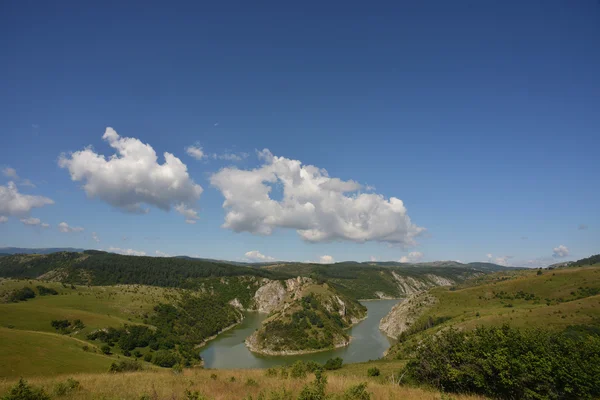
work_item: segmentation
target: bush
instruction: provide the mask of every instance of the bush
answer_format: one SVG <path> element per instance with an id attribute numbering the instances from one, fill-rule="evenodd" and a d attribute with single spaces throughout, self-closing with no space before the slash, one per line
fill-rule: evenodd
<path id="1" fill-rule="evenodd" d="M 323 368 L 323 366 L 315 361 L 310 360 L 305 363 L 307 371 L 313 373 L 317 370 L 322 370 Z"/>
<path id="2" fill-rule="evenodd" d="M 145 362 L 151 362 L 152 360 L 152 353 L 146 353 L 143 358 Z"/>
<path id="3" fill-rule="evenodd" d="M 54 394 L 57 396 L 64 396 L 80 388 L 80 382 L 71 378 L 69 378 L 64 382 L 60 382 L 56 384 L 54 390 Z"/>
<path id="4" fill-rule="evenodd" d="M 213 373 L 214 374 L 211 374 L 210 378 L 213 380 L 217 380 L 218 378 L 218 376 L 217 375 Z"/>
<path id="5" fill-rule="evenodd" d="M 303 388 L 297 400 L 324 400 L 328 398 L 325 393 L 325 389 L 327 384 L 327 376 L 320 370 L 315 371 L 315 380 Z"/>
<path id="6" fill-rule="evenodd" d="M 339 357 L 335 357 L 337 358 L 328 359 L 324 366 L 325 370 L 336 370 L 341 368 L 343 363 L 343 359 Z"/>
<path id="7" fill-rule="evenodd" d="M 265 375 L 268 377 L 277 377 L 278 373 L 277 369 L 275 368 L 269 368 L 265 371 Z"/>
<path id="8" fill-rule="evenodd" d="M 104 354 L 109 355 L 111 354 L 111 350 L 110 346 L 106 345 L 102 345 L 100 349 Z"/>
<path id="9" fill-rule="evenodd" d="M 35 298 L 35 293 L 32 289 L 28 287 L 24 287 L 24 288 L 16 290 L 13 291 L 9 297 L 9 301 L 11 302 L 15 302 L 26 301 L 26 300 L 31 298 Z"/>
<path id="10" fill-rule="evenodd" d="M 50 400 L 50 397 L 43 389 L 34 387 L 29 385 L 26 381 L 21 378 L 17 384 L 11 388 L 7 395 L 2 398 L 2 400 Z"/>
<path id="11" fill-rule="evenodd" d="M 351 387 L 346 390 L 342 396 L 342 400 L 371 400 L 371 395 L 366 390 L 367 383 L 361 383 Z"/>
<path id="12" fill-rule="evenodd" d="M 295 362 L 294 362 L 292 366 L 291 367 L 290 375 L 292 378 L 301 379 L 306 378 L 307 373 L 307 369 L 305 363 L 299 360 Z"/>
<path id="13" fill-rule="evenodd" d="M 117 373 L 118 372 L 126 372 L 139 371 L 143 369 L 142 365 L 136 360 L 125 360 L 118 363 L 112 363 L 109 369 L 109 372 Z"/>
<path id="14" fill-rule="evenodd" d="M 188 400 L 208 400 L 208 398 L 204 396 L 198 391 L 191 392 L 190 390 L 186 389 L 185 394 L 185 399 Z"/>
<path id="15" fill-rule="evenodd" d="M 170 351 L 166 350 L 160 350 L 155 353 L 153 357 L 152 362 L 156 365 L 163 367 L 171 368 L 176 364 L 180 362 L 178 355 Z"/>
<path id="16" fill-rule="evenodd" d="M 369 377 L 373 377 L 380 376 L 380 371 L 377 367 L 373 367 L 368 369 L 367 374 Z"/>
<path id="17" fill-rule="evenodd" d="M 39 285 L 39 286 L 36 287 L 40 296 L 51 295 L 58 295 L 58 292 L 54 289 Z"/>
<path id="18" fill-rule="evenodd" d="M 499 328 L 479 328 L 470 332 L 462 332 L 451 329 L 441 332 L 438 336 L 425 338 L 407 365 L 407 377 L 417 382 L 430 384 L 450 392 L 475 393 L 496 398 L 535 399 L 588 399 L 600 396 L 600 340 L 597 336 L 572 337 L 566 334 L 549 332 L 538 330 L 519 330 L 506 325 Z"/>
<path id="19" fill-rule="evenodd" d="M 258 386 L 258 382 L 255 380 L 251 378 L 248 378 L 246 382 L 246 385 L 249 386 Z"/>

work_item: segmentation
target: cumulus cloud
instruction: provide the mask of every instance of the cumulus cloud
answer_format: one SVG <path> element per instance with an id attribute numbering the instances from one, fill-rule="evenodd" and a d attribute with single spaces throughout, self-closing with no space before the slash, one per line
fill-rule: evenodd
<path id="1" fill-rule="evenodd" d="M 423 257 L 424 256 L 422 252 L 420 252 L 414 251 L 416 252 L 411 252 L 406 256 L 402 256 L 399 261 L 399 262 L 406 263 L 412 263 L 419 262 Z"/>
<path id="2" fill-rule="evenodd" d="M 155 254 L 158 257 L 172 257 L 167 253 L 165 253 L 161 251 L 157 250 L 156 249 Z"/>
<path id="3" fill-rule="evenodd" d="M 80 227 L 75 227 L 69 226 L 66 222 L 62 222 L 58 224 L 58 228 L 60 232 L 67 233 L 76 232 L 80 232 L 84 231 L 84 228 Z"/>
<path id="4" fill-rule="evenodd" d="M 142 207 L 143 203 L 167 211 L 172 207 L 189 219 L 190 210 L 195 209 L 203 189 L 191 179 L 187 171 L 187 166 L 171 153 L 164 152 L 164 164 L 159 164 L 157 154 L 151 146 L 135 138 L 120 137 L 113 128 L 107 128 L 102 138 L 117 152 L 107 159 L 102 155 L 95 153 L 91 146 L 68 155 L 62 154 L 59 158 L 59 167 L 68 169 L 72 180 L 84 182 L 83 188 L 89 197 L 98 198 L 126 212 L 147 213 L 148 209 Z"/>
<path id="5" fill-rule="evenodd" d="M 254 251 L 249 251 L 245 253 L 245 257 L 253 261 L 273 261 L 276 259 L 275 258 L 265 255 L 256 250 L 252 250 Z"/>
<path id="6" fill-rule="evenodd" d="M 241 161 L 249 156 L 249 154 L 244 152 L 238 153 L 226 152 L 221 154 L 213 153 L 212 156 L 213 159 L 223 160 L 230 161 L 234 161 L 236 162 Z"/>
<path id="7" fill-rule="evenodd" d="M 146 253 L 142 251 L 138 251 L 131 249 L 123 249 L 116 247 L 109 247 L 108 251 L 111 252 L 124 255 L 140 256 L 144 256 L 147 254 Z"/>
<path id="8" fill-rule="evenodd" d="M 330 264 L 335 262 L 334 257 L 333 257 L 329 255 L 324 255 L 319 257 L 319 263 L 324 264 Z"/>
<path id="9" fill-rule="evenodd" d="M 563 258 L 569 255 L 569 249 L 565 246 L 561 244 L 557 247 L 553 248 L 553 257 L 558 258 Z"/>
<path id="10" fill-rule="evenodd" d="M 360 193 L 361 185 L 351 180 L 347 181 L 329 177 L 327 171 L 311 165 L 303 165 L 300 161 L 274 156 L 266 149 L 258 153 L 264 163 L 261 167 L 250 170 L 244 170 L 232 167 L 222 169 L 211 176 L 210 180 L 212 185 L 219 189 L 225 198 L 223 206 L 227 211 L 223 227 L 239 232 L 250 232 L 256 234 L 269 235 L 277 228 L 295 229 L 302 239 L 309 242 L 323 242 L 337 240 L 347 240 L 356 242 L 377 241 L 408 246 L 416 244 L 415 238 L 425 230 L 412 223 L 402 201 L 394 196 L 386 200 L 382 195 L 367 193 Z M 281 188 L 283 195 L 281 200 L 274 199 L 271 192 L 273 187 Z"/>
<path id="11" fill-rule="evenodd" d="M 96 232 L 92 232 L 92 238 L 95 242 L 99 243 L 100 241 L 100 240 Z"/>
<path id="12" fill-rule="evenodd" d="M 202 147 L 197 144 L 196 145 L 192 145 L 185 148 L 186 153 L 197 160 L 200 160 L 206 157 Z"/>
<path id="13" fill-rule="evenodd" d="M 8 221 L 8 218 L 5 216 L 0 216 L 0 223 L 4 223 Z"/>
<path id="14" fill-rule="evenodd" d="M 38 218 L 28 217 L 30 218 L 24 218 L 20 219 L 21 222 L 26 225 L 31 226 L 38 226 L 42 228 L 48 228 L 51 226 L 50 225 L 46 223 L 42 223 L 40 219 Z"/>
<path id="15" fill-rule="evenodd" d="M 26 215 L 30 212 L 32 208 L 37 208 L 42 207 L 45 205 L 49 205 L 54 204 L 54 201 L 46 197 L 21 194 L 18 190 L 17 186 L 13 181 L 9 181 L 6 186 L 0 185 L 0 215 L 11 216 L 19 216 Z"/>
<path id="16" fill-rule="evenodd" d="M 587 230 L 589 228 L 588 225 L 584 224 L 580 224 L 578 227 L 578 230 Z"/>

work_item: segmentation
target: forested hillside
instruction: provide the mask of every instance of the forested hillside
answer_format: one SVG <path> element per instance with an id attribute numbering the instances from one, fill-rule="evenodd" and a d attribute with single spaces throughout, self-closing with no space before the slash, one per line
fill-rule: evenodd
<path id="1" fill-rule="evenodd" d="M 209 277 L 240 276 L 244 275 L 262 277 L 275 278 L 288 277 L 284 273 L 227 264 L 172 257 L 146 257 L 121 255 L 98 251 L 88 250 L 81 253 L 73 252 L 59 252 L 46 255 L 32 254 L 19 254 L 7 256 L 0 258 L 0 277 L 17 278 L 39 278 L 80 284 L 103 285 L 126 284 L 140 284 L 167 287 L 193 287 L 198 284 L 195 279 Z"/>

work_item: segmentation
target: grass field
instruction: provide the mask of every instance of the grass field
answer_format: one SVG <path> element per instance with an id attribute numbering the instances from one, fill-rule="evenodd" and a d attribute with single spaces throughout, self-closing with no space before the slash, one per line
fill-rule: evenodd
<path id="1" fill-rule="evenodd" d="M 294 400 L 306 384 L 314 379 L 310 374 L 306 379 L 283 379 L 279 377 L 267 377 L 264 370 L 215 370 L 189 369 L 180 374 L 164 370 L 117 374 L 101 373 L 68 375 L 53 378 L 41 377 L 28 379 L 28 383 L 44 388 L 50 395 L 54 391 L 56 384 L 72 378 L 80 382 L 81 388 L 59 398 L 70 399 L 139 400 L 144 394 L 150 399 L 185 399 L 185 390 L 198 391 L 210 400 L 227 400 L 258 399 L 261 392 L 269 399 L 272 392 L 280 392 L 285 389 L 293 395 Z M 335 374 L 328 374 L 327 394 L 341 394 L 350 387 L 365 382 L 373 400 L 439 400 L 443 398 L 440 392 L 417 388 L 399 386 L 388 381 L 386 377 L 368 378 L 364 370 L 359 377 L 343 369 Z M 0 380 L 0 394 L 4 393 L 16 383 L 16 379 Z M 449 398 L 457 400 L 475 400 L 484 398 L 476 396 L 453 395 Z M 213 373 L 217 379 L 210 378 Z"/>

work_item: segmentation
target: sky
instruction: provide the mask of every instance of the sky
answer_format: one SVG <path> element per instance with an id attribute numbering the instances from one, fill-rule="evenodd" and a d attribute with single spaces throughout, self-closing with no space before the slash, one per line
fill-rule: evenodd
<path id="1" fill-rule="evenodd" d="M 533 267 L 586 257 L 600 251 L 600 174 L 600 3 L 595 0 L 328 2 L 144 2 L 20 1 L 0 3 L 0 122 L 0 247 L 77 247 L 156 256 L 183 255 L 232 260 L 261 261 L 280 260 L 320 262 L 386 260 L 411 262 L 441 260 L 490 261 L 506 265 Z"/>

